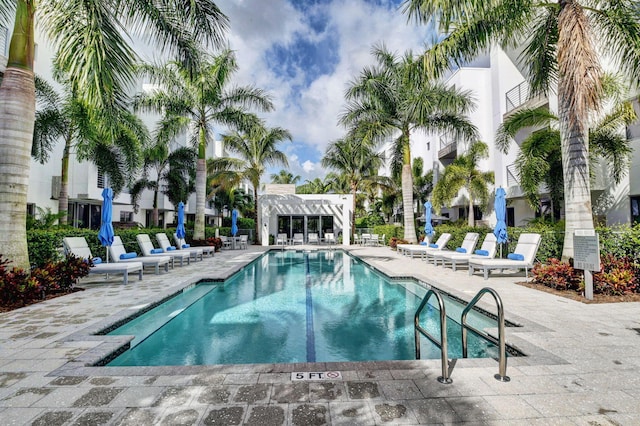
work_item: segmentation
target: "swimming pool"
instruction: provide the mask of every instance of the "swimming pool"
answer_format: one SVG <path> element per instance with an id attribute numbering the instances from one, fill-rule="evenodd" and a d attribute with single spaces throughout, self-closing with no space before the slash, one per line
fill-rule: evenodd
<path id="1" fill-rule="evenodd" d="M 391 280 L 359 260 L 340 250 L 310 252 L 274 251 L 267 253 L 224 282 L 200 283 L 109 333 L 113 335 L 135 335 L 130 348 L 107 365 L 113 366 L 201 365 L 220 364 L 398 360 L 415 359 L 413 317 L 427 289 L 412 280 Z M 463 305 L 452 299 L 444 298 L 448 315 L 449 357 L 461 357 L 459 320 Z M 470 333 L 469 357 L 497 357 L 495 347 Z M 422 326 L 434 335 L 439 335 L 438 309 L 430 305 L 422 314 Z M 473 311 L 467 318 L 470 324 L 479 329 L 495 326 L 496 321 Z M 441 352 L 427 340 L 422 339 L 422 358 L 439 358 Z"/>

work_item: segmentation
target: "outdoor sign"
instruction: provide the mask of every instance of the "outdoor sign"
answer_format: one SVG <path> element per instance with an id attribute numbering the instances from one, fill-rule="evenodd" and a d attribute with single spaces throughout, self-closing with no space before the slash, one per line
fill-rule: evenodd
<path id="1" fill-rule="evenodd" d="M 584 270 L 585 280 L 585 297 L 589 300 L 593 300 L 593 279 L 591 271 L 600 271 L 599 238 L 595 230 L 575 230 L 573 239 L 574 245 L 574 268 Z"/>
<path id="2" fill-rule="evenodd" d="M 342 380 L 341 372 L 337 371 L 329 371 L 325 372 L 291 372 L 291 381 L 311 381 L 334 380 Z"/>

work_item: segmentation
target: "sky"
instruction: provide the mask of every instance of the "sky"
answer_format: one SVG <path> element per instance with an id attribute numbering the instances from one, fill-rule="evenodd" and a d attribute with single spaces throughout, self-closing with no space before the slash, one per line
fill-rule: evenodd
<path id="1" fill-rule="evenodd" d="M 345 131 L 338 123 L 338 118 L 345 105 L 344 94 L 349 82 L 357 77 L 364 67 L 374 62 L 370 53 L 373 45 L 383 43 L 392 51 L 400 54 L 410 49 L 416 53 L 423 52 L 426 41 L 430 40 L 427 28 L 409 21 L 401 11 L 402 0 L 218 0 L 217 4 L 230 19 L 229 44 L 236 52 L 239 68 L 233 83 L 244 85 L 251 84 L 268 91 L 274 99 L 275 111 L 261 115 L 270 127 L 279 126 L 290 130 L 294 141 L 282 143 L 279 147 L 288 157 L 290 173 L 301 176 L 300 184 L 317 177 L 324 177 L 328 171 L 321 167 L 320 160 L 328 144 L 344 135 Z M 268 174 L 277 173 L 282 167 L 268 169 Z M 270 182 L 270 176 L 264 176 L 262 182 Z"/>

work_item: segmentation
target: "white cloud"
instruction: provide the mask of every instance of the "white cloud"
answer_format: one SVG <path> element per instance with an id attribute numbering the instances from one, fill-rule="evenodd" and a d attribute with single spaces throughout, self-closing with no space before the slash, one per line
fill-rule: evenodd
<path id="1" fill-rule="evenodd" d="M 237 52 L 239 67 L 238 80 L 239 84 L 253 84 L 270 92 L 274 97 L 276 110 L 266 116 L 269 125 L 285 127 L 291 131 L 295 143 L 309 145 L 308 150 L 297 147 L 296 152 L 324 152 L 328 143 L 342 136 L 345 132 L 338 124 L 338 117 L 344 106 L 344 93 L 350 80 L 356 77 L 363 67 L 373 62 L 370 51 L 374 44 L 382 42 L 391 50 L 401 53 L 409 49 L 420 52 L 427 35 L 427 28 L 407 24 L 407 17 L 398 10 L 390 10 L 383 6 L 371 4 L 363 0 L 335 0 L 325 5 L 315 5 L 314 9 L 321 8 L 328 19 L 324 32 L 317 33 L 308 25 L 306 18 L 287 1 L 235 0 L 222 7 L 231 20 L 230 44 Z M 279 75 L 269 68 L 266 53 L 276 45 L 289 46 L 298 38 L 303 37 L 309 40 L 320 40 L 329 35 L 339 40 L 335 51 L 327 53 L 327 58 L 337 57 L 337 62 L 331 74 L 319 75 L 310 84 L 305 84 L 307 69 L 296 68 L 293 78 Z M 301 164 L 298 156 L 289 156 L 290 172 L 303 176 L 303 180 L 325 175 L 326 170 L 319 166 L 319 158 L 304 158 Z M 290 154 L 294 149 L 282 146 Z"/>

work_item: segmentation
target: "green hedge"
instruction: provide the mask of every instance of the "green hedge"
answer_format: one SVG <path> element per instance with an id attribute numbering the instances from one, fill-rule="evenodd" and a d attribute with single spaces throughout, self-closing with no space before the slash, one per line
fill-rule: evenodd
<path id="1" fill-rule="evenodd" d="M 401 238 L 404 232 L 403 227 L 399 226 L 391 225 L 378 225 L 373 227 L 373 234 L 378 234 L 381 239 L 384 234 L 385 238 L 385 243 L 387 246 L 389 241 L 392 237 L 396 237 Z"/>

